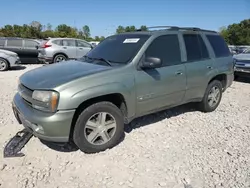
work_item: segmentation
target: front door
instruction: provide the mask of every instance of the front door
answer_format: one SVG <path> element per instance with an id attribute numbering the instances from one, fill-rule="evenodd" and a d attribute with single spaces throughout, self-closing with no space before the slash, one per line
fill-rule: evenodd
<path id="1" fill-rule="evenodd" d="M 35 47 L 39 45 L 39 43 L 33 40 L 25 39 L 24 42 L 23 57 L 25 60 L 25 62 L 30 63 L 37 63 L 38 61 L 38 49 Z"/>
<path id="2" fill-rule="evenodd" d="M 185 66 L 182 62 L 181 57 L 180 46 L 178 36 L 177 34 L 171 34 L 158 37 L 151 43 L 145 53 L 145 57 L 156 57 L 161 59 L 162 63 L 162 67 L 153 69 L 145 70 L 138 70 L 135 77 L 136 81 L 137 101 L 137 111 L 138 115 L 146 114 L 161 108 L 168 107 L 180 104 L 185 96 L 186 86 L 186 75 Z"/>
<path id="3" fill-rule="evenodd" d="M 77 40 L 77 45 L 76 52 L 77 50 L 76 54 L 77 52 L 77 58 L 80 58 L 87 54 L 92 48 L 91 45 L 86 42 L 82 40 Z"/>

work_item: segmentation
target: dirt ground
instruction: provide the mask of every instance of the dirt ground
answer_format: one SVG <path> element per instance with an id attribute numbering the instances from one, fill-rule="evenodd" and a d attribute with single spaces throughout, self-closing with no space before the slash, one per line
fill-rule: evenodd
<path id="1" fill-rule="evenodd" d="M 243 188 L 250 187 L 250 82 L 236 81 L 223 95 L 222 102 L 216 111 L 211 113 L 202 113 L 187 105 L 137 119 L 126 129 L 126 135 L 122 143 L 110 150 L 96 154 L 85 154 L 81 152 L 61 147 L 53 147 L 42 143 L 36 138 L 32 138 L 23 150 L 26 156 L 21 158 L 3 158 L 2 153 L 0 160 L 0 187 L 9 188 L 24 188 L 28 187 L 55 188 L 116 188 L 120 187 L 139 188 L 156 188 L 160 187 L 173 188 L 198 188 L 207 187 Z M 26 65 L 10 71 L 0 73 L 0 142 L 1 146 L 0 150 L 3 154 L 3 147 L 7 142 L 17 131 L 22 129 L 15 119 L 11 107 L 11 102 L 16 91 L 18 77 L 25 72 L 42 65 Z"/>

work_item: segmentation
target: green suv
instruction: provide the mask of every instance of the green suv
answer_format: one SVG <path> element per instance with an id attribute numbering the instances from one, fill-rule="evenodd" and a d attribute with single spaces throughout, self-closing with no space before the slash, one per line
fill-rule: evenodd
<path id="1" fill-rule="evenodd" d="M 25 73 L 19 79 L 18 91 L 13 100 L 13 110 L 18 121 L 35 136 L 42 140 L 54 142 L 74 142 L 80 150 L 87 153 L 99 152 L 113 147 L 119 143 L 124 135 L 124 125 L 130 123 L 134 118 L 194 101 L 202 112 L 212 112 L 218 107 L 223 93 L 232 83 L 234 77 L 233 58 L 223 38 L 217 32 L 195 28 L 184 28 L 167 26 L 161 27 L 148 31 L 139 31 L 119 34 L 108 37 L 86 55 L 78 60 L 71 60 L 41 67 Z"/>

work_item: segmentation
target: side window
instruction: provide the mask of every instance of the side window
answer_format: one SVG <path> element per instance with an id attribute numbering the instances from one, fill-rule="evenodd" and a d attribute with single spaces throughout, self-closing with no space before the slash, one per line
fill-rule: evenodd
<path id="1" fill-rule="evenodd" d="M 80 47 L 86 47 L 90 48 L 91 46 L 91 45 L 83 41 L 79 40 L 77 40 L 77 46 Z"/>
<path id="2" fill-rule="evenodd" d="M 183 36 L 185 44 L 187 56 L 187 61 L 197 61 L 209 58 L 209 56 L 207 48 L 202 38 L 199 34 L 183 34 Z"/>
<path id="3" fill-rule="evenodd" d="M 62 46 L 62 40 L 54 40 L 51 42 L 57 45 Z"/>
<path id="4" fill-rule="evenodd" d="M 24 47 L 33 48 L 34 48 L 39 44 L 37 42 L 30 40 L 25 40 L 24 43 Z"/>
<path id="5" fill-rule="evenodd" d="M 2 48 L 5 44 L 5 41 L 7 40 L 4 39 L 0 39 L 0 45 Z"/>
<path id="6" fill-rule="evenodd" d="M 74 40 L 63 40 L 63 46 L 68 46 L 75 47 L 76 45 L 76 41 Z"/>
<path id="7" fill-rule="evenodd" d="M 5 46 L 10 47 L 22 47 L 22 40 L 18 39 L 8 39 L 7 41 L 7 45 Z"/>
<path id="8" fill-rule="evenodd" d="M 146 51 L 145 54 L 146 57 L 156 57 L 161 59 L 163 66 L 169 66 L 179 64 L 181 63 L 181 56 L 179 43 L 178 36 L 175 34 L 171 35 L 167 35 L 161 36 L 155 39 L 150 45 Z"/>
<path id="9" fill-rule="evenodd" d="M 226 57 L 231 55 L 230 52 L 230 51 L 224 39 L 219 35 L 206 35 L 206 36 L 210 43 L 212 47 L 216 57 Z"/>

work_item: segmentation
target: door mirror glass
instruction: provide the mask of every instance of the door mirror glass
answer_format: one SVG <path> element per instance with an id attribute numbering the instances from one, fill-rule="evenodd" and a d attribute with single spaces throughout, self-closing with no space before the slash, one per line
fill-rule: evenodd
<path id="1" fill-rule="evenodd" d="M 162 65 L 161 59 L 156 57 L 146 57 L 142 63 L 141 66 L 142 69 L 149 69 L 160 68 Z"/>

